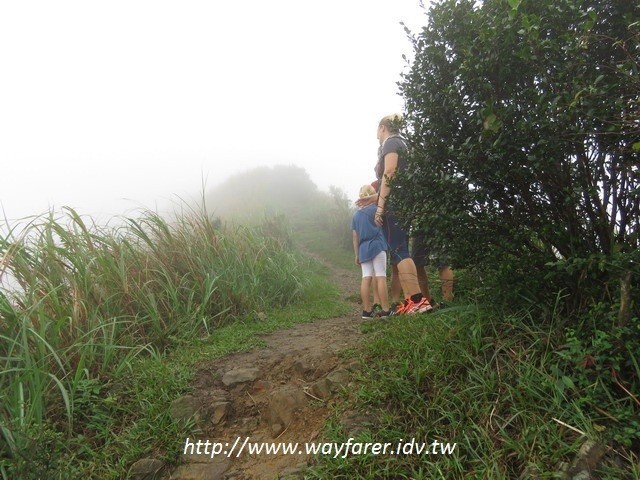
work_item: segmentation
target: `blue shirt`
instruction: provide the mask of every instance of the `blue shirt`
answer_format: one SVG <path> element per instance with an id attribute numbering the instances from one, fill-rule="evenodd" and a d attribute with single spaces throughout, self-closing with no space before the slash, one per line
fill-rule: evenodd
<path id="1" fill-rule="evenodd" d="M 375 225 L 374 219 L 377 205 L 373 204 L 360 209 L 356 210 L 352 218 L 352 229 L 356 231 L 359 241 L 358 256 L 361 263 L 368 262 L 381 252 L 388 249 L 386 241 L 383 234 L 382 228 Z"/>

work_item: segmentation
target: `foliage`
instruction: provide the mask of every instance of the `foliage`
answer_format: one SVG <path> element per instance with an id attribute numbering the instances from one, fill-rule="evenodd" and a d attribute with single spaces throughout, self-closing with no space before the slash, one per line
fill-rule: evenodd
<path id="1" fill-rule="evenodd" d="M 603 325 L 609 325 L 616 321 L 606 317 L 611 315 L 606 304 L 597 304 L 592 310 L 591 315 L 578 325 L 567 329 L 565 345 L 558 351 L 558 355 L 563 361 L 558 364 L 558 374 L 571 379 L 567 389 L 566 395 L 571 397 L 580 408 L 598 427 L 604 437 L 633 451 L 640 452 L 640 417 L 637 413 L 640 409 L 640 366 L 636 346 L 640 344 L 640 320 L 634 317 L 629 323 L 617 328 L 603 328 Z"/>
<path id="2" fill-rule="evenodd" d="M 416 226 L 426 229 L 435 245 L 445 245 L 458 266 L 506 266 L 496 283 L 500 296 L 516 289 L 534 301 L 553 301 L 558 290 L 564 289 L 570 313 L 587 304 L 578 297 L 595 295 L 593 288 L 580 281 L 581 271 L 545 278 L 548 263 L 573 259 L 591 260 L 593 254 L 616 255 L 617 269 L 602 271 L 601 279 L 613 290 L 625 272 L 633 271 L 629 285 L 639 285 L 637 252 L 640 232 L 640 149 L 640 118 L 638 62 L 640 51 L 640 6 L 637 2 L 589 0 L 486 0 L 480 3 L 469 0 L 446 0 L 433 5 L 429 12 L 429 25 L 412 38 L 416 58 L 400 85 L 406 103 L 408 136 L 412 158 L 395 191 Z M 631 317 L 630 305 L 624 316 Z"/>
<path id="3" fill-rule="evenodd" d="M 563 342 L 561 319 L 557 318 L 545 325 L 540 325 L 536 308 L 509 315 L 497 310 L 471 304 L 442 310 L 425 318 L 400 317 L 392 322 L 366 323 L 364 346 L 360 355 L 360 374 L 354 390 L 345 392 L 348 401 L 336 413 L 336 418 L 345 410 L 362 412 L 369 420 L 359 432 L 350 431 L 337 420 L 328 426 L 330 441 L 345 442 L 351 436 L 354 442 L 390 442 L 395 446 L 400 438 L 406 441 L 456 443 L 454 454 L 422 455 L 349 455 L 344 458 L 320 457 L 305 478 L 375 479 L 380 478 L 450 479 L 485 478 L 561 478 L 562 462 L 572 463 L 585 439 L 602 441 L 602 423 L 584 413 L 580 390 L 562 370 L 563 360 L 556 354 Z M 597 470 L 598 478 L 616 479 L 639 478 L 638 451 L 622 446 L 608 454 Z M 626 429 L 635 427 L 621 416 L 618 431 L 622 435 Z M 616 402 L 608 401 L 600 406 L 607 409 Z"/>
<path id="4" fill-rule="evenodd" d="M 599 422 L 611 441 L 639 450 L 637 435 L 629 432 L 639 426 L 631 420 L 640 412 L 640 372 L 638 368 L 640 301 L 640 85 L 640 3 L 623 0 L 443 0 L 430 7 L 428 25 L 415 35 L 409 32 L 416 58 L 399 85 L 406 104 L 406 129 L 410 149 L 408 166 L 397 179 L 394 193 L 402 207 L 402 214 L 417 228 L 425 229 L 434 249 L 444 245 L 454 265 L 468 267 L 486 293 L 481 300 L 516 311 L 523 307 L 535 308 L 543 323 L 561 314 L 568 344 L 559 349 L 561 374 L 574 386 L 570 395 L 587 416 Z"/>
<path id="5" fill-rule="evenodd" d="M 95 449 L 109 436 L 115 422 L 132 415 L 120 410 L 121 397 L 111 394 L 108 387 L 115 377 L 131 378 L 130 367 L 141 356 L 161 357 L 163 353 L 182 341 L 216 333 L 223 325 L 271 308 L 281 308 L 299 299 L 306 290 L 310 279 L 304 274 L 306 262 L 291 250 L 287 231 L 275 223 L 254 227 L 220 227 L 203 211 L 184 212 L 171 222 L 150 211 L 115 228 L 91 225 L 69 208 L 64 216 L 51 215 L 34 219 L 17 235 L 10 233 L 0 240 L 0 459 L 0 473 L 5 474 L 5 461 L 17 468 L 54 468 L 49 459 L 21 462 L 26 453 L 65 439 L 80 450 L 85 440 Z M 153 391 L 159 402 L 164 393 Z M 144 410 L 137 404 L 133 411 Z"/>
<path id="6" fill-rule="evenodd" d="M 127 361 L 125 366 L 106 378 L 79 381 L 74 397 L 79 409 L 75 430 L 79 433 L 70 437 L 63 431 L 54 431 L 50 424 L 39 425 L 28 432 L 21 432 L 25 448 L 18 451 L 15 458 L 0 459 L 0 479 L 4 468 L 5 478 L 40 479 L 96 478 L 101 480 L 125 478 L 129 466 L 139 458 L 151 456 L 165 460 L 171 464 L 176 463 L 185 437 L 194 432 L 192 425 L 173 422 L 169 414 L 171 402 L 188 390 L 188 384 L 201 363 L 232 353 L 253 348 L 262 344 L 258 334 L 292 326 L 297 323 L 344 314 L 347 307 L 341 302 L 336 302 L 336 288 L 323 277 L 327 274 L 316 263 L 304 264 L 310 282 L 304 293 L 305 302 L 266 310 L 262 320 L 256 321 L 253 315 L 247 315 L 238 322 L 219 327 L 214 334 L 207 337 L 187 339 L 166 356 L 141 356 Z"/>

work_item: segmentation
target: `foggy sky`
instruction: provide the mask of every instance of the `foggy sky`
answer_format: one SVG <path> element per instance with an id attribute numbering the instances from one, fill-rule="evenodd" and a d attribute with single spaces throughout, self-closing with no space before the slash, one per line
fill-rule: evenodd
<path id="1" fill-rule="evenodd" d="M 0 208 L 12 219 L 70 205 L 83 214 L 110 216 L 141 207 L 156 208 L 178 198 L 198 198 L 204 179 L 210 188 L 236 172 L 261 165 L 292 164 L 304 167 L 321 190 L 337 185 L 354 199 L 361 184 L 372 182 L 377 147 L 376 128 L 380 117 L 403 109 L 396 83 L 406 64 L 401 55 L 411 56 L 411 45 L 399 23 L 403 21 L 414 31 L 426 24 L 426 17 L 417 0 L 365 0 L 306 2 L 290 0 L 227 2 L 195 1 L 123 1 L 98 2 L 60 1 L 0 2 Z"/>

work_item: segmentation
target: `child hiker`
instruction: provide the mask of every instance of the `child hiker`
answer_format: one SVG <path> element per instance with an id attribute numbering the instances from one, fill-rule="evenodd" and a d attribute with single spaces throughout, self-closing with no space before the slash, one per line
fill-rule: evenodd
<path id="1" fill-rule="evenodd" d="M 362 271 L 362 278 L 360 291 L 363 305 L 362 319 L 368 319 L 373 317 L 370 295 L 372 281 L 375 281 L 382 310 L 377 316 L 383 317 L 390 316 L 386 279 L 387 245 L 381 228 L 375 224 L 376 205 L 372 204 L 356 210 L 352 219 L 352 232 L 355 260 L 356 264 L 361 265 Z M 375 194 L 375 189 L 370 185 L 366 185 L 360 188 L 359 198 Z"/>

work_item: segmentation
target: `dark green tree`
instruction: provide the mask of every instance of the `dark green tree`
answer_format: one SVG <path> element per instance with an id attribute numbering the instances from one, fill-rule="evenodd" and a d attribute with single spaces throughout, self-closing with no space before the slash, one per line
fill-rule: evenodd
<path id="1" fill-rule="evenodd" d="M 415 58 L 399 85 L 406 104 L 406 130 L 411 156 L 404 172 L 395 179 L 394 201 L 413 228 L 425 229 L 434 249 L 444 245 L 454 265 L 477 268 L 491 289 L 493 301 L 521 307 L 523 299 L 543 307 L 538 318 L 543 322 L 545 310 L 564 313 L 564 347 L 557 352 L 566 362 L 557 368 L 570 374 L 580 388 L 576 398 L 598 422 L 609 423 L 608 435 L 638 453 L 640 449 L 640 368 L 637 360 L 640 349 L 640 257 L 638 253 L 640 226 L 640 2 L 626 0 L 443 0 L 430 7 L 428 25 L 412 35 Z"/>
<path id="2" fill-rule="evenodd" d="M 400 84 L 406 107 L 406 123 L 412 158 L 396 189 L 403 211 L 416 228 L 425 228 L 435 245 L 446 245 L 457 266 L 500 266 L 504 286 L 538 300 L 561 289 L 570 297 L 572 312 L 611 292 L 610 282 L 620 282 L 621 321 L 627 321 L 632 309 L 632 298 L 622 298 L 633 283 L 638 284 L 638 249 L 640 226 L 640 83 L 638 76 L 640 49 L 640 3 L 626 0 L 444 0 L 430 7 L 428 25 L 412 37 L 416 57 Z M 595 290 L 584 289 L 586 277 L 596 275 Z M 549 269 L 550 261 L 561 267 Z"/>

